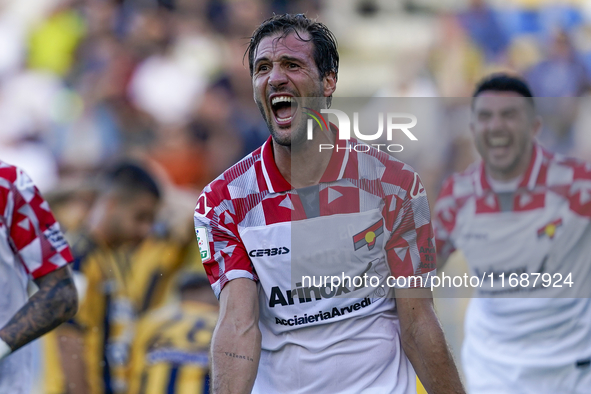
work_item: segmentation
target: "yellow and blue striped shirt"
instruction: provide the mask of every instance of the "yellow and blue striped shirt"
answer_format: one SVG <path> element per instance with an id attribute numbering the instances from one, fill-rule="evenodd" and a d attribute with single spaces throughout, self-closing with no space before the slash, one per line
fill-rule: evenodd
<path id="1" fill-rule="evenodd" d="M 212 335 L 218 316 L 218 311 L 217 307 L 206 304 L 189 301 L 185 301 L 178 305 L 169 305 L 148 314 L 137 323 L 137 333 L 131 350 L 129 388 L 129 394 L 209 394 L 209 349 Z"/>

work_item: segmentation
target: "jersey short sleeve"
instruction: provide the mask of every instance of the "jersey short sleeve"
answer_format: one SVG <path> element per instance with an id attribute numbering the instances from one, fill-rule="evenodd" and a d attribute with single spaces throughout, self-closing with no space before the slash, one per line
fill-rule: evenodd
<path id="1" fill-rule="evenodd" d="M 62 232 L 51 211 L 48 204 L 43 198 L 29 177 L 21 169 L 16 169 L 16 176 L 10 188 L 12 193 L 12 201 L 7 201 L 5 212 L 10 228 L 9 236 L 18 256 L 18 260 L 23 264 L 26 271 L 32 278 L 36 279 L 70 263 L 73 259 L 71 252 Z"/>
<path id="2" fill-rule="evenodd" d="M 391 273 L 394 278 L 406 277 L 413 280 L 402 281 L 398 280 L 396 284 L 398 288 L 420 287 L 430 287 L 429 277 L 435 273 L 436 265 L 435 248 L 433 240 L 433 231 L 431 223 L 429 206 L 425 189 L 416 172 L 409 172 L 410 176 L 405 176 L 401 181 L 401 186 L 398 193 L 387 196 L 385 209 L 386 227 L 390 232 L 390 236 L 385 248 Z M 412 279 L 420 276 L 422 280 Z"/>
<path id="3" fill-rule="evenodd" d="M 564 159 L 562 162 L 571 166 L 573 173 L 573 181 L 568 193 L 569 197 L 569 207 L 571 211 L 582 217 L 591 218 L 591 200 L 590 196 L 591 184 L 591 163 L 584 162 L 574 159 Z"/>
<path id="4" fill-rule="evenodd" d="M 228 281 L 239 278 L 245 278 L 258 281 L 258 278 L 243 243 L 240 238 L 237 227 L 234 207 L 231 199 L 220 199 L 208 186 L 200 196 L 195 210 L 194 219 L 195 229 L 201 257 L 207 275 L 215 294 L 219 298 L 221 291 Z"/>
<path id="5" fill-rule="evenodd" d="M 451 239 L 451 234 L 456 225 L 457 207 L 456 201 L 453 192 L 453 177 L 449 177 L 444 183 L 435 205 L 433 225 L 435 236 L 437 252 L 440 258 L 446 259 L 455 249 Z"/>

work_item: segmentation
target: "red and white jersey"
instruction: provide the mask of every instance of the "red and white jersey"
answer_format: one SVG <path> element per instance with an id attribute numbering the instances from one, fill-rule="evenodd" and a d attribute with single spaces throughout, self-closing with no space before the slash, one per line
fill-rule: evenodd
<path id="1" fill-rule="evenodd" d="M 385 281 L 389 275 L 399 278 L 420 277 L 425 287 L 435 268 L 435 254 L 428 202 L 418 175 L 407 165 L 366 145 L 357 145 L 356 141 L 340 141 L 318 185 L 296 190 L 281 176 L 274 160 L 272 142 L 270 137 L 265 144 L 223 174 L 204 189 L 195 211 L 195 225 L 203 262 L 217 297 L 227 282 L 237 278 L 248 278 L 258 282 L 262 341 L 261 359 L 253 393 L 285 392 L 384 393 L 415 393 L 415 374 L 400 345 L 400 331 L 395 302 Z M 345 276 L 344 283 L 332 287 L 320 284 L 320 277 Z M 368 277 L 366 286 L 347 282 L 346 277 Z M 419 280 L 397 281 L 400 287 L 420 286 Z M 306 283 L 305 275 L 315 279 Z"/>
<path id="2" fill-rule="evenodd" d="M 471 166 L 466 172 L 451 176 L 445 183 L 436 204 L 434 224 L 437 248 L 444 256 L 456 248 L 461 250 L 465 256 L 472 275 L 485 278 L 482 287 L 477 289 L 467 312 L 465 348 L 479 356 L 493 358 L 495 362 L 523 366 L 575 366 L 576 361 L 591 358 L 591 303 L 589 299 L 591 278 L 591 164 L 549 153 L 536 144 L 529 167 L 518 185 L 511 191 L 494 190 L 481 162 Z M 515 287 L 508 284 L 510 274 L 524 274 L 530 280 Z M 552 277 L 551 287 L 543 287 L 542 276 Z M 570 273 L 572 288 L 566 283 Z M 537 274 L 538 283 L 532 286 Z M 490 274 L 495 278 L 491 283 Z"/>
<path id="3" fill-rule="evenodd" d="M 50 210 L 49 206 L 27 175 L 19 169 L 0 161 L 0 327 L 4 326 L 12 317 L 28 300 L 27 285 L 29 279 L 36 279 L 61 267 L 72 261 L 72 255 L 61 231 Z M 31 380 L 31 355 L 27 347 L 16 352 L 0 362 L 0 393 L 24 393 Z"/>

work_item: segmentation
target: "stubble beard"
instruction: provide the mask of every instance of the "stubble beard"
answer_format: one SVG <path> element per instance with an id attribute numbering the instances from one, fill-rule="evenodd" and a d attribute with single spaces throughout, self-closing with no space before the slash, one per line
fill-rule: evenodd
<path id="1" fill-rule="evenodd" d="M 296 149 L 305 146 L 307 139 L 307 125 L 302 111 L 301 110 L 302 107 L 310 107 L 320 111 L 321 108 L 326 108 L 326 97 L 323 97 L 322 92 L 317 92 L 317 95 L 299 99 L 298 111 L 290 126 L 291 130 L 287 133 L 281 134 L 275 127 L 272 113 L 267 117 L 263 104 L 260 100 L 256 100 L 256 103 L 265 122 L 275 143 L 281 146 L 288 147 L 292 149 Z"/>
<path id="2" fill-rule="evenodd" d="M 510 176 L 516 169 L 521 163 L 522 158 L 526 156 L 527 153 L 531 146 L 528 147 L 527 141 L 520 141 L 515 156 L 510 162 L 509 164 L 503 165 L 498 165 L 493 163 L 490 159 L 485 162 L 488 168 L 494 172 L 501 175 L 506 176 Z M 482 152 L 486 152 L 486 148 L 484 146 L 480 146 L 479 149 Z M 483 145 L 487 142 L 480 142 L 479 145 Z M 481 155 L 484 159 L 484 156 L 481 152 Z"/>

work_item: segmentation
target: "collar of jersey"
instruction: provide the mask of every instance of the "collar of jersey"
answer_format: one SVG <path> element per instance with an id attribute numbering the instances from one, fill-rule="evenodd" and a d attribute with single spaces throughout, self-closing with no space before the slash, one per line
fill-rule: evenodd
<path id="1" fill-rule="evenodd" d="M 525 173 L 518 187 L 520 189 L 524 189 L 533 190 L 536 185 L 542 164 L 544 155 L 543 149 L 536 143 L 534 143 L 532 157 Z M 485 173 L 485 169 L 484 162 L 481 162 L 480 167 L 480 171 L 476 172 L 477 178 L 479 179 L 475 179 L 475 183 L 477 191 L 477 194 L 482 194 L 486 191 L 492 190 L 491 184 L 487 181 L 487 177 Z"/>
<path id="2" fill-rule="evenodd" d="M 281 193 L 294 189 L 291 185 L 283 176 L 280 172 L 275 162 L 272 144 L 272 138 L 271 135 L 263 145 L 261 151 L 261 158 L 263 173 L 267 187 L 270 193 Z M 346 166 L 349 158 L 349 148 L 348 150 L 349 141 L 336 139 L 336 144 L 339 149 L 334 149 L 328 165 L 320 181 L 322 183 L 333 182 L 342 178 Z M 336 126 L 331 123 L 331 128 L 336 130 Z"/>

